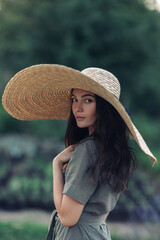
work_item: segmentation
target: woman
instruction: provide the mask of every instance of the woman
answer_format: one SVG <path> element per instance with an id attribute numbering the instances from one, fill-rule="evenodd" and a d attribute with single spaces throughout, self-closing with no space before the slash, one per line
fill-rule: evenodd
<path id="1" fill-rule="evenodd" d="M 150 157 L 154 164 L 158 162 L 150 151 L 140 134 L 133 124 L 125 109 L 119 101 L 120 87 L 118 80 L 114 75 L 105 70 L 97 68 L 89 68 L 80 72 L 73 69 L 58 65 L 38 65 L 26 69 L 15 75 L 6 88 L 3 97 L 3 104 L 6 109 L 12 116 L 22 120 L 45 119 L 64 119 L 69 118 L 65 139 L 66 149 L 54 158 L 53 163 L 53 189 L 54 201 L 56 209 L 53 213 L 47 239 L 66 240 L 96 239 L 97 240 L 110 239 L 110 234 L 105 221 L 108 214 L 115 206 L 120 194 L 127 189 L 129 178 L 136 167 L 136 160 L 132 151 L 128 145 L 128 135 L 136 140 L 141 149 Z"/>

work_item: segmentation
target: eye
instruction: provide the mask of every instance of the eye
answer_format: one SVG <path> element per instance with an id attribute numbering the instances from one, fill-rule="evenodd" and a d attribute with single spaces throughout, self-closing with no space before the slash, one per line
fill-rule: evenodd
<path id="1" fill-rule="evenodd" d="M 93 101 L 90 99 L 85 99 L 84 101 L 87 103 L 91 103 Z"/>
<path id="2" fill-rule="evenodd" d="M 70 99 L 73 101 L 71 102 L 76 102 L 78 100 L 75 98 Z"/>

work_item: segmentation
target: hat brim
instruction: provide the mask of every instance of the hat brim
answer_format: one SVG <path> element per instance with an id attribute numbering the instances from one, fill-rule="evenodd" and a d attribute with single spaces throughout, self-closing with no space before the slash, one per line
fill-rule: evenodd
<path id="1" fill-rule="evenodd" d="M 22 120 L 29 120 L 52 119 L 68 119 L 70 113 L 71 105 L 71 88 L 77 88 L 86 90 L 98 95 L 106 100 L 114 106 L 114 107 L 119 113 L 125 122 L 129 130 L 131 135 L 135 140 L 139 146 L 150 158 L 155 165 L 157 163 L 157 159 L 153 155 L 146 144 L 141 135 L 132 122 L 128 114 L 123 106 L 117 98 L 109 92 L 106 88 L 95 81 L 91 78 L 85 75 L 79 71 L 62 65 L 50 64 L 41 64 L 29 67 L 17 73 L 9 82 L 6 87 L 3 95 L 2 100 L 3 105 L 7 112 L 15 118 Z"/>

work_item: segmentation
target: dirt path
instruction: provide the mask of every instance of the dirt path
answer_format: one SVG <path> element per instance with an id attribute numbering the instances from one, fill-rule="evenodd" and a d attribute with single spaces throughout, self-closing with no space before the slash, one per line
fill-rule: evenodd
<path id="1" fill-rule="evenodd" d="M 129 236 L 135 236 L 135 239 L 141 239 L 138 237 L 156 237 L 160 237 L 160 223 L 151 224 L 149 223 L 141 224 L 137 223 L 131 224 L 132 223 L 127 223 L 112 222 L 108 224 L 112 235 L 113 233 L 117 235 L 123 236 L 127 239 L 130 239 Z M 50 213 L 44 211 L 34 210 L 13 211 L 10 211 L 12 212 L 0 210 L 0 221 L 7 222 L 12 221 L 10 222 L 20 221 L 32 223 L 32 222 L 37 223 L 39 223 L 47 226 L 49 222 L 50 218 Z"/>
<path id="2" fill-rule="evenodd" d="M 0 210 L 0 221 L 6 222 L 11 221 L 19 221 L 30 222 L 39 223 L 44 225 L 48 225 L 50 218 L 50 214 L 48 212 L 36 210 L 32 210 L 14 211 L 6 211 Z"/>

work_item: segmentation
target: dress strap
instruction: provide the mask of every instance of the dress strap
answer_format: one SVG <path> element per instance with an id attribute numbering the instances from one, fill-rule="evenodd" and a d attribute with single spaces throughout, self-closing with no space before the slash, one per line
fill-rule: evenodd
<path id="1" fill-rule="evenodd" d="M 54 229 L 57 217 L 57 213 L 58 215 L 57 210 L 54 210 L 52 213 L 51 217 L 50 224 L 46 238 L 46 240 L 53 240 L 54 238 Z"/>

